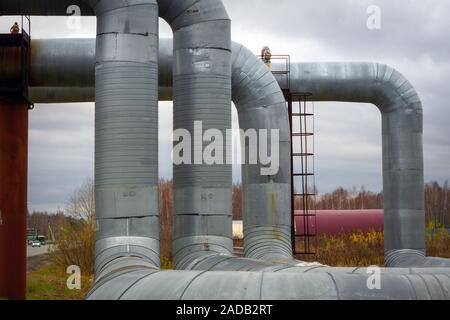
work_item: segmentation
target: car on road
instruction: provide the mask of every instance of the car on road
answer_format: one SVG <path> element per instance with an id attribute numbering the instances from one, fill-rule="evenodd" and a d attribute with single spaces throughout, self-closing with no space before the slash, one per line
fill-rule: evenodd
<path id="1" fill-rule="evenodd" d="M 41 247 L 41 243 L 38 241 L 33 241 L 31 245 L 33 247 Z"/>

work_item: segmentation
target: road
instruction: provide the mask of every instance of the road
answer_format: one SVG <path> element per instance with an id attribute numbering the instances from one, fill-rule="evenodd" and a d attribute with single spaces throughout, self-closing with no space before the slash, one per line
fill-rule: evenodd
<path id="1" fill-rule="evenodd" d="M 47 254 L 48 252 L 49 246 L 45 246 L 37 247 L 32 248 L 31 246 L 27 246 L 27 257 L 32 257 Z"/>

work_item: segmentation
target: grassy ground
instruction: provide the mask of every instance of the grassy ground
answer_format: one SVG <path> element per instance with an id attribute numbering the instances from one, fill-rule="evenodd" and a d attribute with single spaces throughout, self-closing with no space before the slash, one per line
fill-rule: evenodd
<path id="1" fill-rule="evenodd" d="M 51 265 L 48 260 L 42 262 L 42 265 L 35 270 L 27 274 L 27 300 L 83 300 L 93 284 L 93 276 L 82 276 L 81 283 L 81 290 L 69 290 L 66 283 L 68 278 L 70 275 L 65 273 L 59 268 Z M 172 265 L 169 259 L 164 258 L 161 259 L 162 269 L 171 269 Z"/>
<path id="2" fill-rule="evenodd" d="M 383 238 L 384 236 L 382 232 L 370 232 L 366 233 L 355 233 L 348 235 L 343 235 L 336 237 L 318 237 L 317 254 L 312 256 L 306 255 L 300 255 L 296 258 L 306 261 L 318 261 L 324 264 L 332 266 L 358 266 L 383 265 Z M 82 290 L 71 290 L 67 289 L 66 281 L 69 275 L 59 268 L 53 266 L 47 262 L 35 271 L 28 273 L 28 279 L 27 298 L 31 300 L 83 300 L 92 285 L 93 281 L 93 276 L 82 277 Z M 437 256 L 450 258 L 450 235 L 445 230 L 434 229 L 428 232 L 427 241 L 427 254 L 430 256 Z M 172 265 L 170 260 L 164 258 L 161 260 L 163 269 L 171 269 Z M 237 246 L 242 245 L 242 242 L 236 242 Z"/>
<path id="3" fill-rule="evenodd" d="M 81 290 L 69 290 L 67 287 L 67 278 L 71 275 L 64 273 L 64 270 L 59 270 L 49 265 L 44 265 L 37 271 L 32 272 L 27 275 L 27 300 L 83 300 L 93 283 L 93 277 L 82 277 L 81 282 Z"/>
<path id="4" fill-rule="evenodd" d="M 354 233 L 349 235 L 331 236 L 322 236 L 317 239 L 317 246 L 316 255 L 297 255 L 297 259 L 305 261 L 317 261 L 323 264 L 342 267 L 351 266 L 360 266 L 383 265 L 384 261 L 383 254 L 383 232 L 369 232 L 367 233 Z M 302 247 L 302 243 L 297 243 L 298 248 Z"/>
<path id="5" fill-rule="evenodd" d="M 330 266 L 347 267 L 362 267 L 374 265 L 382 266 L 384 263 L 384 236 L 383 232 L 377 232 L 374 231 L 366 233 L 359 232 L 348 235 L 344 234 L 338 237 L 322 236 L 317 239 L 317 255 L 298 255 L 297 258 L 304 261 L 316 261 Z M 440 229 L 429 229 L 426 243 L 428 256 L 434 256 L 450 258 L 450 235 L 446 230 Z"/>

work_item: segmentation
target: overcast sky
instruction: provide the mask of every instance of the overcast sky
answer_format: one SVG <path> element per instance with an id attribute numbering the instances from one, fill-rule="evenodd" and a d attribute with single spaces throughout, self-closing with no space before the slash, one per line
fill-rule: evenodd
<path id="1" fill-rule="evenodd" d="M 423 102 L 424 112 L 425 173 L 427 181 L 436 180 L 442 182 L 450 178 L 450 109 L 447 102 L 450 97 L 450 2 L 439 0 L 372 0 L 279 0 L 275 2 L 267 0 L 223 0 L 231 18 L 233 40 L 243 44 L 258 54 L 263 46 L 268 45 L 274 54 L 290 54 L 293 61 L 375 61 L 389 64 L 404 74 L 416 88 Z M 59 104 L 55 105 L 36 105 L 36 109 L 30 113 L 29 201 L 30 210 L 43 210 L 56 211 L 57 207 L 64 208 L 69 194 L 85 180 L 93 177 L 94 153 L 94 104 Z M 373 105 L 340 103 L 316 103 L 316 183 L 320 192 L 327 192 L 338 186 L 349 187 L 365 185 L 369 190 L 380 191 L 382 187 L 381 164 L 381 116 Z M 67 18 L 33 17 L 33 38 L 95 37 L 95 18 L 82 18 L 81 30 L 71 30 L 67 29 Z M 160 103 L 160 126 L 160 175 L 164 178 L 172 178 L 171 157 L 172 103 Z M 381 8 L 381 30 L 371 30 L 367 28 L 367 9 L 372 4 Z M 171 30 L 165 22 L 160 22 L 161 37 L 171 37 Z M 0 17 L 0 28 L 7 30 L 15 18 Z M 238 169 L 234 171 L 234 180 L 238 182 L 240 173 Z M 238 117 L 234 111 L 234 127 Z"/>

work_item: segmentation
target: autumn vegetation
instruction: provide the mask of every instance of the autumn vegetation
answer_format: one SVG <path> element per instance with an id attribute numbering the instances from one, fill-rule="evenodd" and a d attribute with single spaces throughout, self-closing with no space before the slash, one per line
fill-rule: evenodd
<path id="1" fill-rule="evenodd" d="M 94 186 L 92 181 L 88 181 L 71 195 L 64 213 L 60 212 L 56 215 L 50 215 L 46 213 L 36 213 L 30 214 L 28 219 L 29 227 L 37 228 L 41 234 L 46 235 L 51 225 L 52 234 L 48 234 L 48 238 L 55 237 L 56 245 L 50 254 L 51 261 L 62 273 L 70 265 L 78 265 L 88 275 L 93 273 L 95 245 L 95 219 Z M 338 237 L 321 237 L 317 239 L 317 254 L 312 256 L 300 256 L 301 260 L 311 260 L 318 261 L 331 265 L 370 265 L 383 263 L 383 233 L 374 231 L 367 233 L 342 234 Z M 450 252 L 450 239 L 445 228 L 449 228 L 450 222 L 450 191 L 447 182 L 442 186 L 434 182 L 426 185 L 425 193 L 426 215 L 428 223 L 427 246 L 429 255 L 448 256 Z M 378 209 L 383 208 L 383 194 L 369 191 L 363 187 L 359 189 L 347 190 L 339 188 L 330 193 L 321 195 L 310 205 L 318 209 Z M 161 256 L 163 268 L 171 268 L 172 246 L 173 209 L 173 182 L 162 180 L 159 185 L 160 198 L 161 244 Z M 240 185 L 233 185 L 233 219 L 242 220 L 242 191 Z M 300 202 L 295 207 L 301 208 Z"/>

